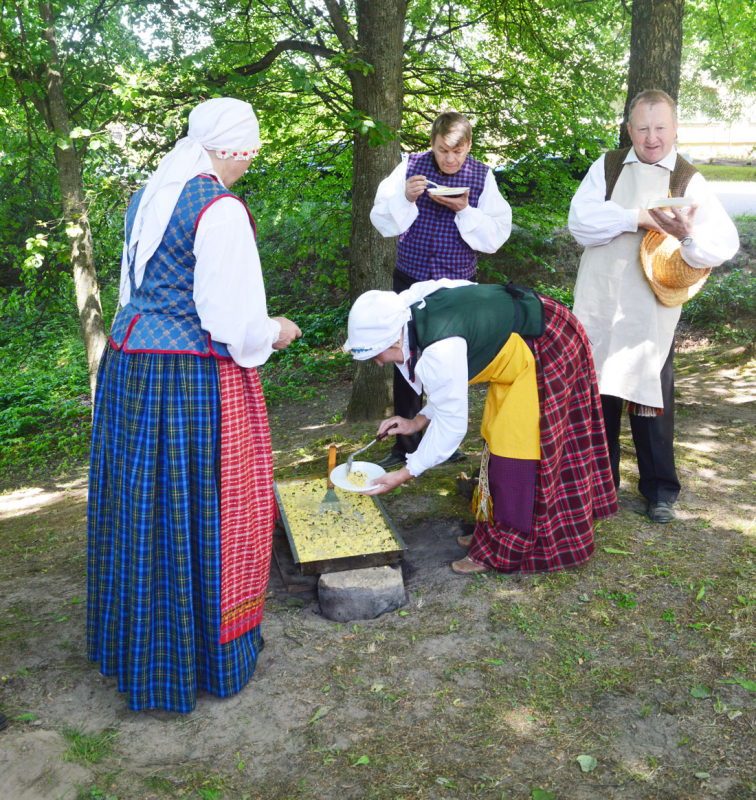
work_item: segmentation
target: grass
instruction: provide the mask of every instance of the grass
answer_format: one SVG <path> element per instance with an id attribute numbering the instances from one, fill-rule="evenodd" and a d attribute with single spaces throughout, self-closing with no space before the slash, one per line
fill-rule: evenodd
<path id="1" fill-rule="evenodd" d="M 65 761 L 78 761 L 88 765 L 99 763 L 110 755 L 115 739 L 119 736 L 116 731 L 107 729 L 98 734 L 90 733 L 84 733 L 80 727 L 69 727 L 64 729 L 62 733 L 64 738 L 69 744 L 68 748 L 64 756 Z"/>
<path id="2" fill-rule="evenodd" d="M 756 181 L 756 167 L 751 164 L 743 164 L 742 166 L 730 165 L 696 164 L 696 167 L 702 174 L 707 181 L 730 182 Z"/>

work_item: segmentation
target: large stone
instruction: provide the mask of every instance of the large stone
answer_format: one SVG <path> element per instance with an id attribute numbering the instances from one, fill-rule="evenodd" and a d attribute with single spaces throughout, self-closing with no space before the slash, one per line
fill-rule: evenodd
<path id="1" fill-rule="evenodd" d="M 318 591 L 320 604 L 323 615 L 335 621 L 344 622 L 352 620 L 371 619 L 400 608 L 406 601 L 401 568 L 385 566 L 366 568 L 322 574 L 318 583 Z"/>

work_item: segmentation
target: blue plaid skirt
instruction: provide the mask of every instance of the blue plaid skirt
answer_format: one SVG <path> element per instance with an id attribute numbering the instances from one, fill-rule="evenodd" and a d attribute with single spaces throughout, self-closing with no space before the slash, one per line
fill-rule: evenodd
<path id="1" fill-rule="evenodd" d="M 88 512 L 88 659 L 99 662 L 102 674 L 117 677 L 119 691 L 127 693 L 129 709 L 136 711 L 153 708 L 182 712 L 194 710 L 198 688 L 223 698 L 238 693 L 253 675 L 261 644 L 260 625 L 226 644 L 220 644 L 221 607 L 220 424 L 222 403 L 217 359 L 175 354 L 125 354 L 107 346 L 100 365 L 94 413 Z"/>

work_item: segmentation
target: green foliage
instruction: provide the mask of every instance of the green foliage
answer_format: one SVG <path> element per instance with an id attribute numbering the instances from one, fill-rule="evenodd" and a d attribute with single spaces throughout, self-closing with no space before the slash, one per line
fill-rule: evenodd
<path id="1" fill-rule="evenodd" d="M 268 295 L 309 296 L 311 302 L 332 303 L 333 290 L 342 291 L 348 288 L 347 259 L 350 226 L 351 146 L 346 141 L 329 142 L 317 141 L 285 155 L 264 150 L 253 163 L 249 171 L 234 187 L 234 191 L 244 198 L 256 219 L 258 229 L 257 240 Z M 281 313 L 289 314 L 285 304 Z"/>
<path id="2" fill-rule="evenodd" d="M 118 800 L 117 797 L 104 790 L 94 787 L 86 791 L 80 791 L 77 795 L 76 800 Z"/>
<path id="3" fill-rule="evenodd" d="M 632 592 L 624 592 L 617 590 L 612 591 L 596 590 L 593 594 L 603 596 L 612 601 L 613 601 L 618 609 L 631 609 L 635 607 L 636 603 L 636 595 Z"/>
<path id="4" fill-rule="evenodd" d="M 19 309 L 5 316 L 0 334 L 0 481 L 13 474 L 47 470 L 51 467 L 64 470 L 84 461 L 89 451 L 90 415 L 86 361 L 78 325 L 68 314 L 50 302 L 49 307 L 35 310 Z M 66 293 L 65 300 L 72 302 Z"/>
<path id="5" fill-rule="evenodd" d="M 682 319 L 692 323 L 707 323 L 729 321 L 745 316 L 756 316 L 756 275 L 736 268 L 720 277 L 714 272 L 709 278 L 701 291 L 691 300 L 683 306 Z"/>
<path id="6" fill-rule="evenodd" d="M 321 309 L 286 310 L 300 327 L 304 335 L 283 351 L 273 356 L 269 362 L 259 369 L 263 389 L 268 405 L 275 405 L 285 400 L 299 400 L 315 397 L 322 389 L 322 384 L 344 378 L 351 367 L 352 358 L 340 349 L 346 338 L 346 324 L 349 308 L 348 302 L 337 307 Z"/>
<path id="7" fill-rule="evenodd" d="M 574 291 L 571 286 L 565 287 L 544 284 L 539 280 L 534 287 L 537 291 L 554 299 L 562 303 L 572 310 L 574 303 Z"/>
<path id="8" fill-rule="evenodd" d="M 681 78 L 681 104 L 683 112 L 695 111 L 711 119 L 730 121 L 740 116 L 750 105 L 756 86 L 755 52 L 752 44 L 756 37 L 756 16 L 752 5 L 741 0 L 688 0 L 685 5 L 684 40 L 684 67 Z"/>

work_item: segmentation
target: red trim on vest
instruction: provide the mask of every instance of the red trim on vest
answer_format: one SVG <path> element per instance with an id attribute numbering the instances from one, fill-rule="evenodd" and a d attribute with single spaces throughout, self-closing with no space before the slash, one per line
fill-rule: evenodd
<path id="1" fill-rule="evenodd" d="M 210 334 L 208 332 L 208 345 L 211 355 L 212 355 L 219 360 L 224 361 L 231 361 L 233 360 L 230 355 L 226 356 L 221 355 L 215 350 L 213 346 L 213 342 Z"/>
<path id="2" fill-rule="evenodd" d="M 133 328 L 139 319 L 141 315 L 137 313 L 132 319 L 123 340 L 123 342 L 119 347 L 115 342 L 109 334 L 109 339 L 113 347 L 117 350 L 123 349 L 126 345 Z M 126 352 L 125 348 L 124 352 Z"/>
<path id="3" fill-rule="evenodd" d="M 130 323 L 123 341 L 122 345 L 117 345 L 111 336 L 108 337 L 111 345 L 116 351 L 121 351 L 127 354 L 170 354 L 195 355 L 204 358 L 214 357 L 221 361 L 229 361 L 233 360 L 231 356 L 222 356 L 213 348 L 211 336 L 208 332 L 208 341 L 209 353 L 200 353 L 199 351 L 185 350 L 135 349 L 129 349 L 127 343 L 131 333 L 135 325 L 139 320 L 142 315 L 136 314 Z"/>
<path id="4" fill-rule="evenodd" d="M 204 358 L 209 358 L 213 355 L 210 353 L 206 353 L 204 354 L 197 351 L 169 350 L 145 349 L 125 349 L 124 347 L 123 352 L 126 354 L 153 354 L 176 355 L 193 355 Z"/>
<path id="5" fill-rule="evenodd" d="M 225 193 L 215 197 L 202 208 L 195 223 L 194 230 L 195 236 L 197 231 L 198 226 L 203 215 L 214 203 L 223 198 L 230 197 L 239 201 L 243 206 L 247 213 L 253 229 L 253 234 L 256 240 L 256 226 L 255 221 L 245 202 L 240 198 L 232 193 Z"/>

